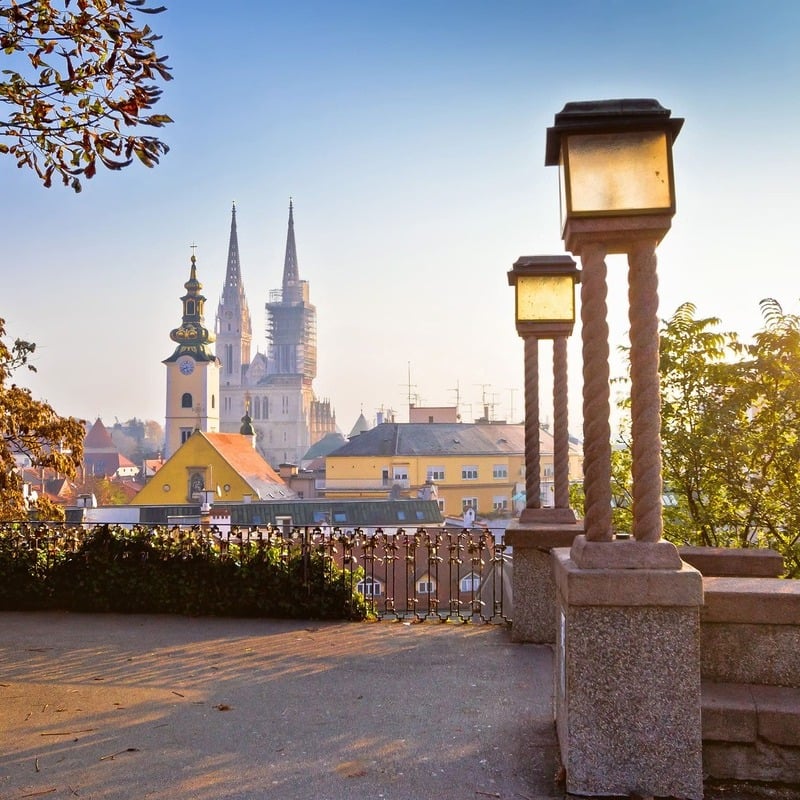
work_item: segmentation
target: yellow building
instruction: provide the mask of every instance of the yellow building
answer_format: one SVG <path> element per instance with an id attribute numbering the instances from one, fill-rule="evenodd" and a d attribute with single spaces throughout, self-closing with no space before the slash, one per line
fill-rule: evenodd
<path id="1" fill-rule="evenodd" d="M 524 503 L 525 476 L 524 425 L 449 423 L 384 423 L 354 437 L 345 445 L 326 457 L 326 472 L 324 494 L 326 498 L 370 498 L 412 496 L 435 496 L 443 513 L 458 516 L 470 507 L 483 516 L 492 512 L 511 515 Z M 541 430 L 542 502 L 552 506 L 553 445 L 550 434 Z M 571 461 L 571 479 L 579 480 L 581 464 L 577 451 Z"/>
<path id="2" fill-rule="evenodd" d="M 238 503 L 262 500 L 282 500 L 295 499 L 296 495 L 253 447 L 252 435 L 209 433 L 196 430 L 163 465 L 133 499 L 131 505 L 157 506 L 162 505 L 177 506 L 201 500 L 200 491 L 214 491 L 214 503 Z"/>

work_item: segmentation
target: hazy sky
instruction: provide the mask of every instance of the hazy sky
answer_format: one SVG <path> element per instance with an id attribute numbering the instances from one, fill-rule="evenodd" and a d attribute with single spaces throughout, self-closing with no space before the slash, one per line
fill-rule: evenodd
<path id="1" fill-rule="evenodd" d="M 747 337 L 760 327 L 759 298 L 774 296 L 790 311 L 798 311 L 796 235 L 800 225 L 800 3 L 790 0 L 761 3 L 732 0 L 567 2 L 473 2 L 469 0 L 388 2 L 167 0 L 168 12 L 149 18 L 175 71 L 157 110 L 176 119 L 163 133 L 172 150 L 154 171 L 135 165 L 121 173 L 98 174 L 79 196 L 60 186 L 45 190 L 33 175 L 0 156 L 2 195 L 0 309 L 11 335 L 36 341 L 38 375 L 22 379 L 63 413 L 110 422 L 136 416 L 164 421 L 165 368 L 160 362 L 171 353 L 193 241 L 211 328 L 224 276 L 232 200 L 236 201 L 242 269 L 257 341 L 264 350 L 264 301 L 281 280 L 289 196 L 294 198 L 299 267 L 318 312 L 318 396 L 330 399 L 346 434 L 362 408 L 368 419 L 383 405 L 407 421 L 408 366 L 417 403 L 452 406 L 458 384 L 465 418 L 478 417 L 483 393 L 499 418 L 522 416 L 522 347 L 513 325 L 513 295 L 505 274 L 518 255 L 560 254 L 557 169 L 544 167 L 545 130 L 566 101 L 651 96 L 687 120 L 674 148 L 678 207 L 672 230 L 659 249 L 661 315 L 667 317 L 685 300 Z M 617 256 L 609 261 L 612 347 L 623 343 L 627 327 L 626 266 Z M 570 342 L 572 428 L 580 433 L 579 333 Z"/>

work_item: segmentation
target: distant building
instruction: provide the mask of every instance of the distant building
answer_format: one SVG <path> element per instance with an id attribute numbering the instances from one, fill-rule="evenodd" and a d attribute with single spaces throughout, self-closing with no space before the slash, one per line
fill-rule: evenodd
<path id="1" fill-rule="evenodd" d="M 195 431 L 159 469 L 151 479 L 131 501 L 131 505 L 164 506 L 176 506 L 200 502 L 204 490 L 213 492 L 213 503 L 243 503 L 261 500 L 290 500 L 297 496 L 253 447 L 252 436 Z"/>
<path id="2" fill-rule="evenodd" d="M 108 430 L 99 417 L 88 431 L 84 441 L 83 471 L 85 479 L 94 477 L 101 478 L 135 478 L 141 470 L 127 458 L 120 453 Z"/>
<path id="3" fill-rule="evenodd" d="M 257 352 L 251 359 L 252 325 L 241 273 L 235 206 L 233 207 L 225 281 L 216 316 L 217 353 L 221 361 L 220 392 L 220 429 L 224 432 L 238 432 L 242 415 L 249 412 L 256 435 L 256 448 L 274 468 L 283 463 L 299 464 L 307 451 L 327 434 L 336 432 L 335 415 L 329 401 L 317 399 L 312 385 L 317 371 L 316 310 L 310 301 L 308 282 L 300 279 L 294 230 L 293 207 L 290 201 L 287 239 L 281 289 L 271 291 L 266 306 L 267 317 L 266 330 L 268 345 L 266 353 Z"/>
<path id="4" fill-rule="evenodd" d="M 457 407 L 430 407 L 416 406 L 412 404 L 409 407 L 409 422 L 414 423 L 456 423 L 460 421 L 460 417 Z"/>
<path id="5" fill-rule="evenodd" d="M 493 513 L 512 516 L 525 501 L 524 425 L 451 423 L 384 423 L 351 439 L 347 444 L 327 456 L 324 492 L 326 498 L 398 498 L 405 497 L 435 498 L 442 512 L 449 515 L 461 515 L 470 510 L 481 516 Z M 540 429 L 542 505 L 553 505 L 553 454 L 552 435 Z M 578 449 L 570 446 L 570 480 L 581 480 L 582 456 Z"/>

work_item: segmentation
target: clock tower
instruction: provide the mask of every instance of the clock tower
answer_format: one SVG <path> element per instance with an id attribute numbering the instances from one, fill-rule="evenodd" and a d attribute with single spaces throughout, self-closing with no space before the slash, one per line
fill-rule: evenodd
<path id="1" fill-rule="evenodd" d="M 184 285 L 187 293 L 181 298 L 183 310 L 182 324 L 171 332 L 170 337 L 177 345 L 173 353 L 163 361 L 167 370 L 165 436 L 166 442 L 165 457 L 169 458 L 194 431 L 219 432 L 219 361 L 210 346 L 215 337 L 204 325 L 204 304 L 206 299 L 201 293 L 202 285 L 197 278 L 196 259 L 192 254 L 189 280 Z"/>

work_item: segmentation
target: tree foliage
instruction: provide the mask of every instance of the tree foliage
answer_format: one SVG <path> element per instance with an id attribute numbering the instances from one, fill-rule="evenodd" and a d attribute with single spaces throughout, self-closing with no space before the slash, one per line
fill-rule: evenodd
<path id="1" fill-rule="evenodd" d="M 765 326 L 745 345 L 735 333 L 719 332 L 719 320 L 713 317 L 697 319 L 694 305 L 686 302 L 660 328 L 660 363 L 662 407 L 662 447 L 664 490 L 664 536 L 674 542 L 712 546 L 770 546 L 781 552 L 788 575 L 800 576 L 800 345 L 800 316 L 785 313 L 778 302 L 770 298 L 760 303 Z M 626 446 L 616 458 L 614 497 L 624 501 L 631 474 L 625 460 Z"/>
<path id="2" fill-rule="evenodd" d="M 60 417 L 48 403 L 34 399 L 28 389 L 9 382 L 14 371 L 21 367 L 36 371 L 28 361 L 35 348 L 33 343 L 18 339 L 9 345 L 5 341 L 5 322 L 0 318 L 0 520 L 24 519 L 28 514 L 23 490 L 23 481 L 18 468 L 18 462 L 26 462 L 38 467 L 50 468 L 68 477 L 73 477 L 82 460 L 84 434 L 84 425 L 79 419 Z M 63 518 L 63 511 L 45 498 L 39 498 L 38 509 L 40 517 L 51 519 Z"/>
<path id="3" fill-rule="evenodd" d="M 133 131 L 139 126 L 158 128 L 172 121 L 168 115 L 151 113 L 162 92 L 156 82 L 171 80 L 170 69 L 155 48 L 160 38 L 137 15 L 161 13 L 163 7 L 148 8 L 145 0 L 10 0 L 0 0 L 0 47 L 16 68 L 4 69 L 0 90 L 0 101 L 9 111 L 0 122 L 0 151 L 16 159 L 17 167 L 31 167 L 48 188 L 54 175 L 77 191 L 81 190 L 80 177 L 91 178 L 96 173 L 98 161 L 108 169 L 120 170 L 136 159 L 151 168 L 169 148 L 156 137 Z"/>

